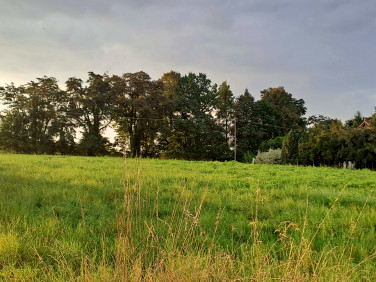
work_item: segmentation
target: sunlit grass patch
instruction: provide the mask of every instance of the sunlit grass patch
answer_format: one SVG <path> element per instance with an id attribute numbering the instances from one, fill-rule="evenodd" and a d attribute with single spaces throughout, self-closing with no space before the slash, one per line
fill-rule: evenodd
<path id="1" fill-rule="evenodd" d="M 0 155 L 1 170 L 0 176 L 0 274 L 4 279 L 27 280 L 35 279 L 44 280 L 166 280 L 269 280 L 274 278 L 289 280 L 374 280 L 376 271 L 375 249 L 376 243 L 376 220 L 375 173 L 368 170 L 352 171 L 323 168 L 242 164 L 233 162 L 197 162 L 149 160 L 110 158 L 8 155 Z"/>

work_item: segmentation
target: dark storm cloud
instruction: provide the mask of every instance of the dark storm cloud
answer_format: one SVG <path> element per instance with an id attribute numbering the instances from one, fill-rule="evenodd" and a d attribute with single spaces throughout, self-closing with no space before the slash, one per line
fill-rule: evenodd
<path id="1" fill-rule="evenodd" d="M 295 96 L 305 99 L 310 113 L 322 113 L 333 117 L 350 118 L 359 109 L 366 115 L 371 114 L 376 103 L 376 78 L 374 73 L 376 34 L 376 5 L 374 1 L 323 1 L 284 0 L 276 1 L 204 1 L 148 0 L 128 1 L 14 1 L 0 0 L 0 66 L 0 84 L 11 81 L 24 82 L 45 74 L 55 76 L 61 81 L 72 75 L 85 78 L 88 71 L 116 73 L 116 74 L 143 69 L 155 78 L 172 69 L 185 73 L 189 71 L 204 72 L 215 82 L 228 81 L 236 94 L 242 93 L 247 86 L 256 97 L 263 88 L 282 85 Z"/>

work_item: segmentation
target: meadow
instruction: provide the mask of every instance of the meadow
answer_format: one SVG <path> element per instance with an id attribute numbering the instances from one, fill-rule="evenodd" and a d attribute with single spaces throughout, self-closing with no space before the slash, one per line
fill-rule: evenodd
<path id="1" fill-rule="evenodd" d="M 334 281 L 376 281 L 376 172 L 368 170 L 347 170 L 322 167 L 307 167 L 246 164 L 234 162 L 196 162 L 169 160 L 61 156 L 0 154 L 0 279 L 23 281 L 37 280 L 84 281 L 159 280 L 268 280 L 272 279 Z"/>

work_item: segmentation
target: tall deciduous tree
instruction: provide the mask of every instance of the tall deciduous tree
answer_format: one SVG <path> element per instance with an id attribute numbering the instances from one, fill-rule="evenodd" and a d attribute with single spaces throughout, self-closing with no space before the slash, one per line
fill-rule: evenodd
<path id="1" fill-rule="evenodd" d="M 305 123 L 302 117 L 306 112 L 306 108 L 304 105 L 305 103 L 303 99 L 296 99 L 291 96 L 293 95 L 289 93 L 284 89 L 285 88 L 281 86 L 276 88 L 269 88 L 261 91 L 261 100 L 266 102 L 274 108 L 278 115 L 277 118 L 278 126 L 286 128 L 282 130 L 282 135 L 286 135 L 291 128 L 300 128 L 304 127 Z"/>
<path id="2" fill-rule="evenodd" d="M 67 93 L 70 100 L 69 110 L 68 113 L 75 122 L 76 126 L 83 129 L 83 135 L 79 145 L 79 149 L 81 153 L 89 156 L 102 155 L 107 153 L 106 145 L 108 144 L 108 139 L 103 136 L 102 133 L 109 125 L 111 121 L 114 108 L 115 97 L 108 75 L 100 75 L 89 71 L 89 75 L 86 86 L 82 80 L 74 77 L 68 79 L 66 82 Z"/>
<path id="3" fill-rule="evenodd" d="M 290 130 L 288 134 L 284 137 L 282 148 L 282 153 L 281 157 L 282 159 L 282 163 L 289 164 L 295 164 L 298 159 L 298 149 L 299 139 L 300 137 L 298 133 L 294 130 Z"/>
<path id="4" fill-rule="evenodd" d="M 273 139 L 279 136 L 283 136 L 285 129 L 280 126 L 280 115 L 277 110 L 273 107 L 266 101 L 261 99 L 255 103 L 255 111 L 254 115 L 256 119 L 257 124 L 256 125 L 258 132 L 260 141 L 263 142 Z"/>
<path id="5" fill-rule="evenodd" d="M 174 111 L 176 110 L 176 106 L 177 90 L 181 76 L 179 72 L 171 71 L 170 72 L 163 74 L 159 81 L 163 86 L 163 90 L 162 92 L 163 96 L 167 98 L 169 105 L 168 112 L 167 110 L 166 122 L 163 123 L 160 129 L 160 133 L 158 139 L 159 149 L 161 153 L 168 151 L 168 138 L 172 137 L 173 131 L 173 127 Z"/>
<path id="6" fill-rule="evenodd" d="M 350 127 L 357 127 L 362 123 L 364 118 L 361 113 L 360 111 L 357 111 L 352 119 L 346 121 L 346 125 Z"/>
<path id="7" fill-rule="evenodd" d="M 242 160 L 245 153 L 249 150 L 253 155 L 257 152 L 259 140 L 257 129 L 254 124 L 257 120 L 257 117 L 255 115 L 255 98 L 251 95 L 247 89 L 245 89 L 245 92 L 236 99 L 234 106 L 234 116 L 236 120 L 236 136 L 235 136 L 237 143 L 237 155 L 240 157 L 237 159 Z"/>
<path id="8" fill-rule="evenodd" d="M 170 72 L 163 74 L 161 78 L 159 80 L 163 85 L 163 92 L 162 92 L 165 97 L 173 100 L 177 95 L 177 89 L 179 81 L 180 77 L 181 79 L 181 74 L 177 72 L 173 71 L 170 71 Z"/>
<path id="9" fill-rule="evenodd" d="M 216 108 L 216 91 L 213 91 L 210 80 L 202 73 L 198 74 L 190 73 L 179 79 L 177 90 L 176 105 L 176 112 L 174 124 L 173 136 L 169 137 L 168 152 L 164 155 L 168 157 L 191 159 L 221 159 L 223 152 L 228 151 L 228 147 L 221 132 L 220 126 L 216 123 L 213 115 Z"/>
<path id="10" fill-rule="evenodd" d="M 231 133 L 231 125 L 233 122 L 233 113 L 234 99 L 232 91 L 230 90 L 230 86 L 226 83 L 228 82 L 223 82 L 219 88 L 217 94 L 217 100 L 216 105 L 218 110 L 217 111 L 217 117 L 218 121 L 223 128 L 226 142 L 227 143 L 229 144 Z"/>
<path id="11" fill-rule="evenodd" d="M 115 75 L 112 79 L 116 91 L 117 101 L 115 119 L 116 125 L 116 129 L 123 144 L 128 144 L 131 157 L 142 156 L 155 156 L 159 153 L 156 149 L 156 142 L 161 128 L 166 122 L 165 118 L 173 111 L 173 104 L 166 96 L 162 95 L 163 91 L 163 84 L 159 81 L 153 81 L 147 73 L 142 71 L 135 73 L 127 73 L 120 77 Z"/>
<path id="12" fill-rule="evenodd" d="M 51 77 L 43 77 L 16 88 L 13 84 L 7 86 L 0 91 L 0 96 L 7 107 L 2 118 L 0 139 L 2 144 L 9 149 L 19 152 L 32 153 L 52 153 L 59 151 L 62 153 L 70 153 L 74 142 L 74 133 L 69 122 L 67 122 L 64 116 L 64 109 L 68 103 L 66 97 L 65 92 L 60 89 L 55 78 Z M 56 142 L 61 144 L 56 147 Z"/>

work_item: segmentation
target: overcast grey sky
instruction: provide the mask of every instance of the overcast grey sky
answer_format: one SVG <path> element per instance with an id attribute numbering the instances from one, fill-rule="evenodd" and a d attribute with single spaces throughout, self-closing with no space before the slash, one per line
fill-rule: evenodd
<path id="1" fill-rule="evenodd" d="M 20 84 L 44 75 L 56 77 L 62 85 L 69 76 L 77 76 L 85 80 L 88 70 L 100 73 L 118 74 L 143 70 L 156 79 L 166 72 L 174 69 L 184 74 L 190 72 L 205 72 L 213 82 L 220 83 L 227 80 L 236 96 L 242 93 L 246 87 L 258 99 L 260 90 L 270 87 L 283 86 L 297 98 L 304 98 L 309 114 L 322 114 L 344 120 L 352 117 L 358 109 L 366 116 L 371 115 L 376 105 L 376 0 L 341 1 L 337 0 L 276 0 L 272 1 L 260 0 L 180 0 L 116 0 L 112 1 L 86 0 L 38 0 L 0 0 L 0 85 L 11 82 Z"/>

